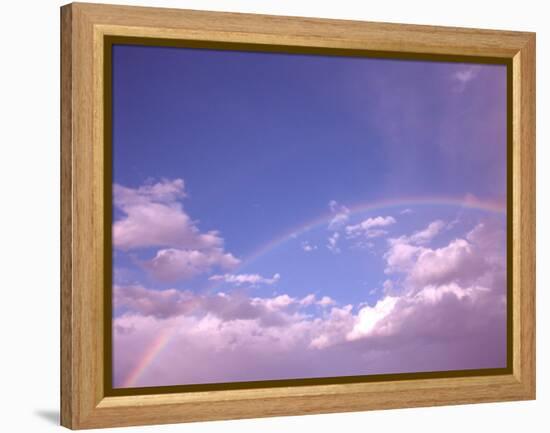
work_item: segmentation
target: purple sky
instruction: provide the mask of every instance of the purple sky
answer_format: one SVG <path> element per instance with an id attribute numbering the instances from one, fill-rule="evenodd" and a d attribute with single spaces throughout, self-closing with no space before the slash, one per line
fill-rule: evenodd
<path id="1" fill-rule="evenodd" d="M 150 386 L 506 367 L 506 66 L 128 46 L 113 47 L 113 297 L 114 387 Z"/>

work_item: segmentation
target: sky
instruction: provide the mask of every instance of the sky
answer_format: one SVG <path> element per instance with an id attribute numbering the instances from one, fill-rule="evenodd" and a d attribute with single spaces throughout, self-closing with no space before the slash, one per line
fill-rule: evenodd
<path id="1" fill-rule="evenodd" d="M 113 386 L 117 388 L 506 367 L 506 66 L 365 58 L 115 45 L 113 51 Z"/>

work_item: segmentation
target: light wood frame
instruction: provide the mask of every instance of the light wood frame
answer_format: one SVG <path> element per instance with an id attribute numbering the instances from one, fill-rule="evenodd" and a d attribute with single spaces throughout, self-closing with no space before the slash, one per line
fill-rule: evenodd
<path id="1" fill-rule="evenodd" d="M 61 381 L 61 424 L 74 429 L 335 412 L 497 401 L 535 399 L 535 33 L 302 18 L 74 3 L 61 7 Z M 511 374 L 338 384 L 124 396 L 106 396 L 104 378 L 104 238 L 107 222 L 105 218 L 103 69 L 105 36 L 122 36 L 356 50 L 510 59 L 512 67 L 512 159 L 510 185 L 512 192 L 512 283 L 512 367 Z"/>

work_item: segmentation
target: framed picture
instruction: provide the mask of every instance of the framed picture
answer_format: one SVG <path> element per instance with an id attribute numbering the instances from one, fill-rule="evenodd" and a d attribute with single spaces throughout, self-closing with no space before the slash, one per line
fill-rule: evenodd
<path id="1" fill-rule="evenodd" d="M 533 33 L 481 30 L 71 3 L 61 8 L 62 77 L 61 178 L 62 205 L 61 312 L 61 424 L 72 429 L 528 399 L 535 399 L 535 39 Z"/>

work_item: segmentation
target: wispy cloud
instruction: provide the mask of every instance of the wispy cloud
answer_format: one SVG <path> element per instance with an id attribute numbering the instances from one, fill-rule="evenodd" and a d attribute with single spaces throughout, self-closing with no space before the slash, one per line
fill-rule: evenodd
<path id="1" fill-rule="evenodd" d="M 451 75 L 452 80 L 455 82 L 455 91 L 461 92 L 465 90 L 468 84 L 478 76 L 479 71 L 479 67 L 473 65 L 470 66 L 464 66 L 462 67 Z"/>
<path id="2" fill-rule="evenodd" d="M 318 248 L 317 245 L 312 244 L 307 241 L 305 241 L 301 243 L 301 247 L 303 251 L 307 252 L 311 252 L 317 249 Z"/>
<path id="3" fill-rule="evenodd" d="M 208 278 L 212 281 L 222 281 L 226 283 L 232 284 L 236 286 L 248 285 L 252 286 L 265 285 L 272 285 L 276 283 L 280 280 L 280 274 L 276 273 L 270 278 L 264 277 L 258 274 L 232 274 L 214 275 Z"/>
<path id="4" fill-rule="evenodd" d="M 411 235 L 408 239 L 409 242 L 417 244 L 424 244 L 429 242 L 439 234 L 445 226 L 444 222 L 440 220 L 432 221 L 425 229 L 416 232 Z"/>
<path id="5" fill-rule="evenodd" d="M 341 252 L 340 248 L 338 246 L 338 241 L 340 237 L 340 233 L 338 232 L 334 232 L 333 234 L 329 236 L 328 240 L 327 247 L 331 252 L 336 253 L 336 254 Z"/>
<path id="6" fill-rule="evenodd" d="M 386 227 L 396 223 L 396 221 L 393 217 L 389 216 L 384 217 L 380 216 L 368 218 L 357 224 L 353 225 L 347 225 L 345 229 L 347 236 L 353 238 L 361 236 L 368 238 L 380 237 L 388 233 L 386 232 L 388 231 L 380 229 L 380 227 Z"/>
<path id="7" fill-rule="evenodd" d="M 331 212 L 334 215 L 330 221 L 328 227 L 328 229 L 333 231 L 338 230 L 346 224 L 349 219 L 350 214 L 350 210 L 345 206 L 340 204 L 334 200 L 329 201 L 329 207 Z"/>

